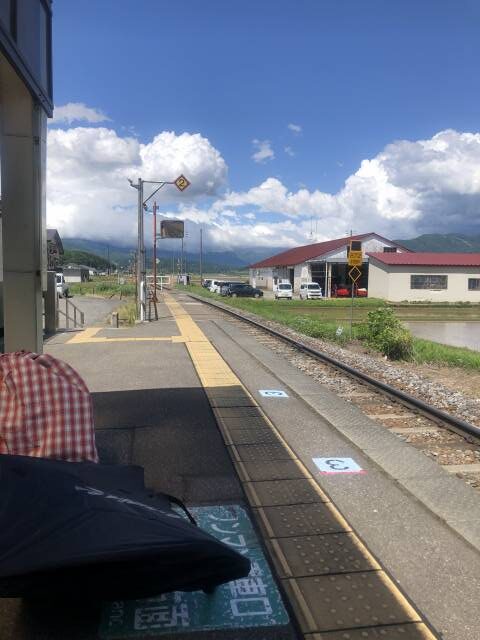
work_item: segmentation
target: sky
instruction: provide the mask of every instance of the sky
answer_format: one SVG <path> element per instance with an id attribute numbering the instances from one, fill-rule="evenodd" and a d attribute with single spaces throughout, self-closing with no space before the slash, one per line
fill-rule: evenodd
<path id="1" fill-rule="evenodd" d="M 137 192 L 129 186 L 128 179 L 172 181 L 182 172 L 192 184 L 182 193 L 167 184 L 158 194 L 159 212 L 166 218 L 184 218 L 191 245 L 196 246 L 201 226 L 206 246 L 216 251 L 246 247 L 281 248 L 373 231 L 392 239 L 405 239 L 425 233 L 480 234 L 480 28 L 480 5 L 477 0 L 214 0 L 99 0 L 83 3 L 73 0 L 58 0 L 53 4 L 54 118 L 49 121 L 47 168 L 47 223 L 66 237 L 79 237 L 127 246 L 136 244 Z M 144 228 L 150 229 L 149 210 Z"/>

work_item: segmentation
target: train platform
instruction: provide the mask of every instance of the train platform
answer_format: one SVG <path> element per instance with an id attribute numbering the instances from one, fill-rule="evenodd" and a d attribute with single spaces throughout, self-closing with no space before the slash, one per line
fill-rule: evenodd
<path id="1" fill-rule="evenodd" d="M 355 640 L 376 638 L 465 640 L 480 637 L 480 589 L 479 496 L 414 449 L 378 427 L 368 417 L 308 377 L 223 314 L 175 290 L 161 297 L 158 321 L 117 329 L 100 325 L 56 335 L 46 343 L 45 350 L 72 365 L 83 376 L 93 395 L 97 443 L 101 462 L 143 465 L 147 487 L 180 497 L 194 513 L 201 526 L 250 557 L 253 569 L 249 578 L 225 585 L 211 595 L 175 593 L 139 601 L 91 603 L 86 593 L 84 601 L 36 605 L 18 600 L 0 600 L 0 640 L 81 640 L 131 638 L 230 640 L 262 639 Z"/>

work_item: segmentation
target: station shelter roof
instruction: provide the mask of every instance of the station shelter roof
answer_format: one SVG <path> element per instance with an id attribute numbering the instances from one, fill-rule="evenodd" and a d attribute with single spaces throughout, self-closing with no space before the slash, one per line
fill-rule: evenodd
<path id="1" fill-rule="evenodd" d="M 270 257 L 251 265 L 250 268 L 260 268 L 286 266 L 292 266 L 297 264 L 301 264 L 309 260 L 321 257 L 331 252 L 347 246 L 351 240 L 362 240 L 373 236 L 390 243 L 392 242 L 372 232 L 353 236 L 350 236 L 318 243 L 311 244 L 293 248 Z M 401 247 L 406 252 L 411 250 Z"/>
<path id="2" fill-rule="evenodd" d="M 372 252 L 367 254 L 371 258 L 373 258 L 384 264 L 393 266 L 397 265 L 420 266 L 448 266 L 471 267 L 480 267 L 480 253 L 443 253 L 425 252 L 403 253 L 388 253 Z"/>

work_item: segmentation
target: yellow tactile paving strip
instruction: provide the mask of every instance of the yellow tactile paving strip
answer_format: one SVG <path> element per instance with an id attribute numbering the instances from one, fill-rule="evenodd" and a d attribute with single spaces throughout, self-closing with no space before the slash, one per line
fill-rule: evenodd
<path id="1" fill-rule="evenodd" d="M 388 638 L 407 637 L 413 640 L 434 640 L 435 636 L 391 579 L 380 566 L 266 415 L 258 404 L 191 317 L 173 297 L 166 293 L 165 301 L 176 322 L 207 395 L 219 427 L 238 473 L 285 590 L 288 594 L 302 630 L 306 636 L 314 640 L 325 638 L 372 638 L 378 636 Z M 353 571 L 327 572 L 310 568 L 311 559 L 317 560 L 319 540 L 327 550 L 327 559 L 336 545 L 348 562 L 357 568 Z"/>
<path id="2" fill-rule="evenodd" d="M 135 337 L 131 336 L 117 337 L 99 336 L 97 335 L 104 327 L 90 327 L 74 335 L 71 339 L 66 342 L 69 344 L 104 343 L 131 342 L 161 341 L 175 343 L 182 343 L 186 341 L 185 337 L 181 335 L 160 337 L 156 336 L 146 337 Z"/>

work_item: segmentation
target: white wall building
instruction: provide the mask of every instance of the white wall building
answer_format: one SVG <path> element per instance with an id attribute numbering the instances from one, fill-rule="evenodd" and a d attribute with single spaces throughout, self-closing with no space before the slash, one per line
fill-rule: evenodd
<path id="1" fill-rule="evenodd" d="M 455 302 L 473 302 L 480 303 L 480 253 L 421 253 L 369 253 L 369 296 L 380 298 L 394 302 L 407 301 Z"/>
<path id="2" fill-rule="evenodd" d="M 368 252 L 409 252 L 409 250 L 394 242 L 384 238 L 374 233 L 367 233 L 294 248 L 268 258 L 250 266 L 249 275 L 251 284 L 263 289 L 272 290 L 280 280 L 287 280 L 291 282 L 294 292 L 298 292 L 301 284 L 305 282 L 318 282 L 325 296 L 334 295 L 337 288 L 350 286 L 351 281 L 348 275 L 348 265 L 347 250 L 351 240 L 358 240 L 362 242 L 362 250 L 364 254 L 364 262 L 361 269 L 362 275 L 356 285 L 360 288 L 368 288 L 369 277 L 368 270 Z"/>

